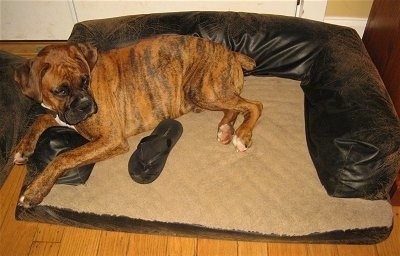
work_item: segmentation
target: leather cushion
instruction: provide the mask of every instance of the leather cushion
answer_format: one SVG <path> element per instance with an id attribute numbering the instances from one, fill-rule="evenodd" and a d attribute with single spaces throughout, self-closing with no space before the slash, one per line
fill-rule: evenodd
<path id="1" fill-rule="evenodd" d="M 29 159 L 28 165 L 30 166 L 30 175 L 33 177 L 39 173 L 58 155 L 66 151 L 80 146 L 88 142 L 88 141 L 73 129 L 66 127 L 57 126 L 49 128 L 42 133 L 39 139 L 33 154 Z M 90 164 L 72 169 L 59 178 L 56 183 L 61 184 L 75 185 L 84 184 L 90 176 L 93 168 L 94 164 Z"/>

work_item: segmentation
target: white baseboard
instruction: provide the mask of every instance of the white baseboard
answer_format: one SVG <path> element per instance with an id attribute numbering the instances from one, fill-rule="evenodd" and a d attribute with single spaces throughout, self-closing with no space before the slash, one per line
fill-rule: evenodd
<path id="1" fill-rule="evenodd" d="M 368 19 L 366 18 L 343 17 L 342 17 L 328 16 L 324 18 L 324 22 L 332 24 L 350 27 L 356 30 L 360 37 L 362 38 Z"/>

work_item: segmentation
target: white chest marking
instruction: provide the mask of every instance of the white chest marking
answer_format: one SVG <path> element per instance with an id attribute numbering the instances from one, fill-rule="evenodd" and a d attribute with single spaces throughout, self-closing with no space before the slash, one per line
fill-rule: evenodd
<path id="1" fill-rule="evenodd" d="M 52 110 L 49 106 L 45 105 L 42 101 L 41 106 L 47 109 Z"/>
<path id="2" fill-rule="evenodd" d="M 71 125 L 68 124 L 64 122 L 60 119 L 58 115 L 55 117 L 56 122 L 59 124 L 59 125 L 68 127 L 73 129 L 76 130 L 75 126 Z"/>

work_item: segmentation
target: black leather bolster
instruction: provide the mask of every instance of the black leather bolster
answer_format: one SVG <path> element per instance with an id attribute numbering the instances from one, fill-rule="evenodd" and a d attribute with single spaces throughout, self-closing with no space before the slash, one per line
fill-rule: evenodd
<path id="1" fill-rule="evenodd" d="M 33 154 L 29 159 L 28 163 L 31 172 L 31 176 L 35 176 L 39 173 L 43 171 L 46 166 L 58 155 L 66 151 L 80 146 L 88 142 L 88 141 L 73 129 L 66 127 L 57 126 L 49 128 L 41 134 Z M 77 185 L 85 183 L 91 174 L 94 164 L 90 164 L 70 170 L 58 179 L 56 183 L 60 184 Z"/>

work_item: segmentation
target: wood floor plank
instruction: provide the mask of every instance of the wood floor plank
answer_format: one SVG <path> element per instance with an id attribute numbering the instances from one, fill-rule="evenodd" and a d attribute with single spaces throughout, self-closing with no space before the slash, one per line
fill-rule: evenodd
<path id="1" fill-rule="evenodd" d="M 15 205 L 15 202 L 16 198 L 14 195 L 15 193 L 19 193 L 21 187 L 17 185 L 21 184 L 22 186 L 22 179 L 23 179 L 26 172 L 22 166 L 17 166 L 12 169 L 10 174 L 0 190 L 0 227 L 1 227 L 7 213 L 11 205 Z"/>
<path id="2" fill-rule="evenodd" d="M 123 255 L 123 256 L 127 255 L 127 252 L 129 244 L 130 234 L 126 233 L 118 232 L 112 232 L 102 231 L 99 244 L 97 256 L 103 255 L 106 256 L 110 255 L 117 256 Z"/>
<path id="3" fill-rule="evenodd" d="M 101 230 L 94 230 L 86 229 L 71 227 L 66 227 L 63 236 L 62 240 L 60 244 L 59 255 L 68 255 L 81 256 L 96 255 L 98 248 L 101 234 Z"/>
<path id="4" fill-rule="evenodd" d="M 34 239 L 34 241 L 41 242 L 61 242 L 63 235 L 65 226 L 57 225 L 45 224 L 39 223 L 38 226 Z"/>
<path id="5" fill-rule="evenodd" d="M 195 256 L 196 254 L 197 238 L 193 238 L 179 237 L 170 236 L 166 239 L 168 239 L 167 244 L 167 251 L 166 255 L 171 256 Z"/>
<path id="6" fill-rule="evenodd" d="M 268 254 L 268 243 L 264 242 L 245 242 L 239 241 L 238 244 L 238 256 L 267 256 Z"/>
<path id="7" fill-rule="evenodd" d="M 322 256 L 320 255 L 327 256 L 338 256 L 337 245 L 325 244 L 309 244 L 308 246 L 307 244 L 308 254 L 310 256 Z"/>
<path id="8" fill-rule="evenodd" d="M 21 167 L 14 168 L 2 188 L 10 188 L 9 183 L 10 183 L 17 188 L 8 192 L 2 189 L 1 192 L 8 196 L 7 198 L 2 197 L 2 199 L 9 202 L 1 227 L 0 234 L 0 251 L 2 255 L 28 255 L 34 237 L 37 229 L 37 223 L 29 222 L 24 222 L 15 220 L 15 210 L 23 180 L 27 169 Z"/>
<path id="9" fill-rule="evenodd" d="M 400 207 L 395 207 L 393 208 L 394 218 L 394 224 L 393 229 L 390 236 L 384 241 L 376 245 L 379 256 L 385 256 L 400 255 Z"/>
<path id="10" fill-rule="evenodd" d="M 197 249 L 197 256 L 234 256 L 238 255 L 238 248 L 237 241 L 218 240 L 198 238 Z"/>
<path id="11" fill-rule="evenodd" d="M 341 256 L 350 256 L 348 255 L 355 256 L 379 256 L 376 249 L 375 245 L 342 245 L 338 247 L 338 255 Z"/>
<path id="12" fill-rule="evenodd" d="M 131 234 L 129 244 L 127 255 L 132 255 L 155 256 L 164 256 L 166 252 L 167 248 L 167 236 L 152 235 L 142 234 Z"/>
<path id="13" fill-rule="evenodd" d="M 290 256 L 294 255 L 299 256 L 307 256 L 308 254 L 307 249 L 307 245 L 305 244 L 301 244 L 281 243 L 269 243 L 268 246 L 268 256 Z"/>
<path id="14" fill-rule="evenodd" d="M 0 252 L 4 255 L 28 255 L 34 237 L 37 229 L 37 223 L 33 223 L 17 221 L 13 218 L 15 214 L 11 213 L 6 215 L 6 217 L 1 229 L 0 238 Z"/>
<path id="15" fill-rule="evenodd" d="M 33 242 L 31 247 L 30 249 L 29 256 L 57 256 L 59 251 L 60 245 L 60 243 L 44 242 Z"/>

